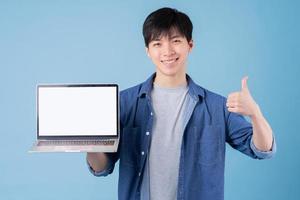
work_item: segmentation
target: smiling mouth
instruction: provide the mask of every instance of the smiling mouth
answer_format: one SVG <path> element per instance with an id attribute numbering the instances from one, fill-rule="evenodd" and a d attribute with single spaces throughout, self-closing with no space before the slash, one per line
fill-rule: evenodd
<path id="1" fill-rule="evenodd" d="M 160 61 L 164 64 L 171 64 L 177 61 L 179 58 L 178 57 L 173 59 L 164 60 Z"/>

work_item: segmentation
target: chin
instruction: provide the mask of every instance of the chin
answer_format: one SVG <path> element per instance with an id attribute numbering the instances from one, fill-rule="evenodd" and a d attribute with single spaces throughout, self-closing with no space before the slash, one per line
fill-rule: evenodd
<path id="1" fill-rule="evenodd" d="M 180 68 L 177 66 L 172 67 L 160 66 L 158 69 L 158 71 L 162 74 L 166 76 L 175 76 L 182 73 L 184 70 Z"/>
<path id="2" fill-rule="evenodd" d="M 177 70 L 159 70 L 161 74 L 162 74 L 166 76 L 175 76 L 179 74 L 181 72 Z"/>

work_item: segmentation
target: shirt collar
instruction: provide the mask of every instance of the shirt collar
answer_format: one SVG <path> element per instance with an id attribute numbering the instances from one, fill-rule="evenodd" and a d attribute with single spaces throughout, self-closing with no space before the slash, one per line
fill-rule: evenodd
<path id="1" fill-rule="evenodd" d="M 186 74 L 187 82 L 188 82 L 189 92 L 190 95 L 197 100 L 199 100 L 199 97 L 204 98 L 205 96 L 205 92 L 203 88 L 194 83 L 194 82 L 188 74 Z M 146 81 L 142 83 L 142 86 L 140 91 L 138 95 L 140 97 L 144 96 L 145 95 L 150 97 L 151 91 L 153 87 L 153 82 L 156 75 L 156 73 L 153 73 Z"/>

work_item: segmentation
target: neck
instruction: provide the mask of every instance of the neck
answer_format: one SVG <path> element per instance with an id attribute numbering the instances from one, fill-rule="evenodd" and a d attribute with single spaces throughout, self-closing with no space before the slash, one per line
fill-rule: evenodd
<path id="1" fill-rule="evenodd" d="M 171 76 L 167 76 L 161 73 L 157 72 L 156 73 L 156 77 L 155 75 L 154 83 L 161 87 L 170 88 L 178 87 L 179 86 L 183 85 L 187 83 L 186 76 L 186 74 L 184 73 L 178 74 Z"/>

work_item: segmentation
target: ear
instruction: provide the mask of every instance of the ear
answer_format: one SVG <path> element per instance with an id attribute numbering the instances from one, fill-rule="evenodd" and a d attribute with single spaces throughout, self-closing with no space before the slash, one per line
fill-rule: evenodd
<path id="1" fill-rule="evenodd" d="M 145 50 L 148 57 L 150 57 L 149 50 L 149 48 L 147 47 L 145 47 Z"/>
<path id="2" fill-rule="evenodd" d="M 192 39 L 191 39 L 188 44 L 189 44 L 190 50 L 189 48 L 189 52 L 191 52 L 194 46 L 194 43 Z"/>

